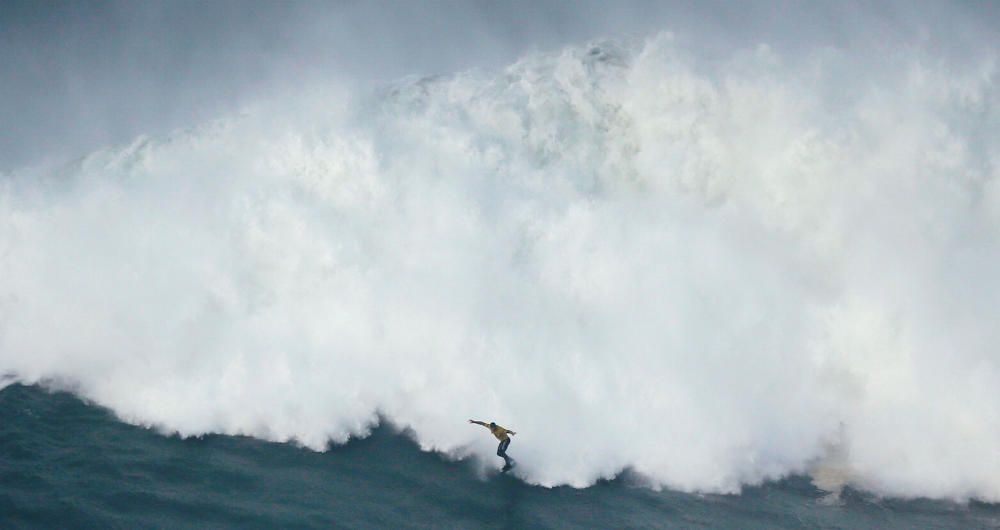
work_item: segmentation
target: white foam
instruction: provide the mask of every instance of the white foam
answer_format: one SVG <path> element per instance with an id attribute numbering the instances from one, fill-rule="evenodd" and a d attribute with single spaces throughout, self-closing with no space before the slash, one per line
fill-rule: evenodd
<path id="1" fill-rule="evenodd" d="M 260 105 L 231 120 L 98 153 L 55 175 L 28 170 L 4 177 L 0 202 L 0 369 L 26 382 L 64 381 L 127 420 L 190 436 L 215 431 L 299 442 L 314 449 L 366 434 L 380 416 L 412 431 L 424 449 L 494 458 L 491 437 L 465 419 L 494 420 L 519 432 L 509 450 L 529 483 L 583 486 L 631 467 L 658 487 L 722 492 L 812 468 L 838 447 L 838 481 L 892 495 L 1000 500 L 1000 387 L 996 301 L 1000 299 L 1000 194 L 995 55 L 961 69 L 917 52 L 878 66 L 829 50 L 791 64 L 767 47 L 735 53 L 727 62 L 702 63 L 665 34 L 637 46 L 608 42 L 526 57 L 504 71 L 407 81 L 382 92 Z"/>

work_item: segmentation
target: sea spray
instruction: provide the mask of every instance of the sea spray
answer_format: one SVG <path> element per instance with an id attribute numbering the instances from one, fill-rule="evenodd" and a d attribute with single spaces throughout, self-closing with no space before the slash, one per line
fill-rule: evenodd
<path id="1" fill-rule="evenodd" d="M 0 209 L 0 370 L 23 382 L 64 384 L 129 421 L 188 436 L 217 432 L 296 442 L 318 450 L 368 433 L 380 416 L 411 431 L 423 449 L 491 458 L 493 446 L 466 418 L 491 418 L 519 432 L 510 448 L 523 478 L 534 484 L 586 486 L 630 468 L 659 487 L 720 493 L 822 466 L 836 454 L 840 481 L 886 494 L 1000 501 L 1000 398 L 994 302 L 1000 298 L 1000 194 L 995 56 L 958 68 L 918 52 L 885 63 L 826 50 L 792 62 L 766 46 L 740 51 L 724 61 L 702 61 L 667 34 L 636 44 L 604 42 L 527 56 L 503 71 L 406 80 L 376 93 L 351 93 L 257 105 L 234 118 L 100 152 L 59 171 L 23 170 L 4 177 Z"/>

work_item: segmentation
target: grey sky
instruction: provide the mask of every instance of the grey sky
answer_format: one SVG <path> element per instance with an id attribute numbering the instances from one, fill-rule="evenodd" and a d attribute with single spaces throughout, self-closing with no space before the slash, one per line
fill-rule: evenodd
<path id="1" fill-rule="evenodd" d="M 292 87 L 331 79 L 353 82 L 380 82 L 410 74 L 445 73 L 470 67 L 497 67 L 532 49 L 548 49 L 603 36 L 644 35 L 670 29 L 705 53 L 765 42 L 789 50 L 827 46 L 863 50 L 883 44 L 911 43 L 940 49 L 958 58 L 970 47 L 996 47 L 1000 4 L 985 2 L 954 3 L 882 2 L 871 8 L 845 2 L 609 2 L 587 1 L 565 2 L 308 2 L 45 2 L 9 0 L 0 4 L 0 172 L 41 161 L 74 157 L 108 144 L 124 142 L 141 133 L 156 134 L 216 117 L 260 97 L 280 95 Z"/>

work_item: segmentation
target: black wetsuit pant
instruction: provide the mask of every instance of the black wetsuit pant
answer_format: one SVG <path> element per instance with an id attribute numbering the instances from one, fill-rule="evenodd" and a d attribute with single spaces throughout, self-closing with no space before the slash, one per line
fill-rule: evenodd
<path id="1" fill-rule="evenodd" d="M 508 438 L 503 440 L 499 443 L 497 451 L 497 455 L 501 457 L 505 460 L 505 465 L 510 467 L 511 463 L 511 459 L 506 455 L 506 450 L 510 443 L 510 438 Z"/>

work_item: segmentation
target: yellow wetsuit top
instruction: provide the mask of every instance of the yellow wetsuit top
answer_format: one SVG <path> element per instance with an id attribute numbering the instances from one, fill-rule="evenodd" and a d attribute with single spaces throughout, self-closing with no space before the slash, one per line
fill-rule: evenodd
<path id="1" fill-rule="evenodd" d="M 490 429 L 492 433 L 497 439 L 501 441 L 509 439 L 508 432 L 512 432 L 498 425 L 492 427 L 486 426 Z"/>

